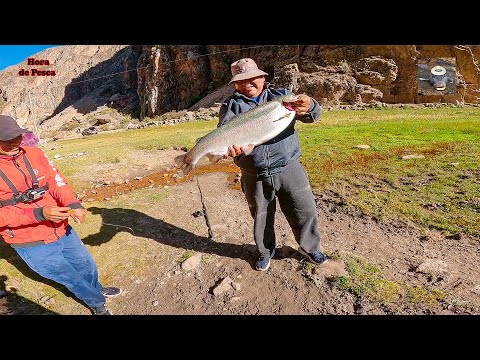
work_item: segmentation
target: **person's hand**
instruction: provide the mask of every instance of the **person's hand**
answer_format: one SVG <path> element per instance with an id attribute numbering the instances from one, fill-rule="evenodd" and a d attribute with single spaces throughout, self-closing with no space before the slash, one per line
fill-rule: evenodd
<path id="1" fill-rule="evenodd" d="M 233 157 L 240 155 L 243 151 L 239 145 L 235 144 L 228 148 L 228 152 L 225 156 L 224 154 L 224 158 Z"/>
<path id="2" fill-rule="evenodd" d="M 45 219 L 55 222 L 60 222 L 67 219 L 70 215 L 70 210 L 72 210 L 68 207 L 46 206 L 42 207 L 42 212 Z"/>
<path id="3" fill-rule="evenodd" d="M 88 212 L 87 210 L 82 208 L 77 208 L 79 209 L 72 209 L 70 213 L 70 215 L 74 221 L 78 224 L 79 224 L 83 223 Z"/>
<path id="4" fill-rule="evenodd" d="M 309 96 L 302 94 L 298 95 L 297 96 L 297 101 L 293 102 L 292 105 L 298 115 L 304 115 L 309 111 L 311 104 L 311 99 Z"/>

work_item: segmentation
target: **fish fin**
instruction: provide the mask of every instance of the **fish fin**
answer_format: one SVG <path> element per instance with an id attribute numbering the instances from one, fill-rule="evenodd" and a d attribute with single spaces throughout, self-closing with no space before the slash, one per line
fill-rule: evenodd
<path id="1" fill-rule="evenodd" d="M 255 145 L 253 144 L 245 144 L 247 145 L 242 145 L 242 151 L 243 151 L 245 155 L 250 155 L 250 154 L 253 150 Z"/>
<path id="2" fill-rule="evenodd" d="M 272 121 L 275 122 L 276 122 L 281 120 L 286 117 L 288 117 L 291 115 L 287 113 L 288 114 L 286 114 L 275 120 Z"/>
<path id="3" fill-rule="evenodd" d="M 187 164 L 183 170 L 182 170 L 184 175 L 186 175 L 191 171 L 192 171 L 195 166 L 194 164 L 188 164 L 188 166 Z"/>
<path id="4" fill-rule="evenodd" d="M 187 154 L 183 154 L 178 156 L 174 158 L 174 160 L 178 168 L 179 167 L 180 168 L 183 174 L 183 175 L 187 175 L 195 166 L 196 165 L 191 163 L 189 164 L 186 163 L 185 158 Z"/>
<path id="5" fill-rule="evenodd" d="M 223 157 L 223 155 L 218 155 L 210 154 L 205 155 L 207 156 L 211 164 L 212 163 L 216 163 L 222 159 Z"/>
<path id="6" fill-rule="evenodd" d="M 183 154 L 176 157 L 175 156 L 174 162 L 176 163 L 177 167 L 182 168 L 186 163 L 184 159 L 186 154 Z"/>

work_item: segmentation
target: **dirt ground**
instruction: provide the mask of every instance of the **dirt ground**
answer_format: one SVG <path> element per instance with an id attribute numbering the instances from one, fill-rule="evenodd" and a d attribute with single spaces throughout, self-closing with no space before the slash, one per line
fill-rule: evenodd
<path id="1" fill-rule="evenodd" d="M 322 237 L 321 248 L 330 258 L 326 264 L 309 267 L 297 250 L 298 246 L 283 214 L 278 209 L 276 219 L 277 253 L 268 271 L 260 272 L 254 269 L 256 257 L 253 239 L 253 224 L 243 195 L 238 186 L 238 168 L 230 162 L 205 167 L 201 167 L 188 177 L 177 178 L 175 169 L 167 168 L 121 184 L 108 184 L 82 194 L 86 208 L 92 200 L 108 201 L 119 194 L 126 194 L 133 189 L 168 185 L 170 194 L 158 207 L 149 209 L 147 218 L 144 214 L 130 214 L 130 222 L 124 224 L 132 233 L 121 247 L 131 246 L 133 252 L 139 246 L 147 248 L 152 258 L 151 267 L 138 276 L 117 276 L 115 286 L 122 287 L 123 293 L 115 299 L 108 299 L 108 307 L 117 315 L 210 314 L 473 314 L 479 312 L 480 298 L 480 243 L 463 235 L 445 239 L 439 234 L 392 223 L 380 223 L 361 215 L 344 213 L 327 194 L 315 194 Z M 410 301 L 404 298 L 389 302 L 375 300 L 370 297 L 339 289 L 332 280 L 339 276 L 347 276 L 346 265 L 342 257 L 349 254 L 360 257 L 377 266 L 386 279 L 407 286 L 440 291 L 448 295 L 443 300 L 429 303 Z M 64 312 L 70 314 L 89 314 L 88 309 L 72 300 L 72 307 Z M 210 240 L 197 180 L 200 185 L 213 235 Z M 0 313 L 13 313 L 4 309 L 8 296 L 0 300 Z M 189 249 L 192 256 L 182 263 L 178 261 Z M 114 222 L 105 211 L 102 215 L 104 222 Z M 182 151 L 171 152 L 167 153 L 171 159 Z"/>

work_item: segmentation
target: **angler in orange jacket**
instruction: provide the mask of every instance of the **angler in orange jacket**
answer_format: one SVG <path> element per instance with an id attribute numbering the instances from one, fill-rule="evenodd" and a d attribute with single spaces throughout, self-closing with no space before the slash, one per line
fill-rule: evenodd
<path id="1" fill-rule="evenodd" d="M 84 222 L 87 211 L 76 197 L 64 176 L 55 167 L 40 148 L 21 146 L 22 136 L 30 131 L 20 127 L 11 116 L 0 115 L 0 234 L 6 243 L 10 244 L 31 269 L 40 275 L 64 285 L 90 308 L 94 314 L 110 315 L 112 313 L 105 307 L 105 297 L 120 295 L 120 289 L 112 287 L 104 287 L 99 283 L 96 263 L 74 230 L 68 223 L 69 216 L 79 224 Z"/>

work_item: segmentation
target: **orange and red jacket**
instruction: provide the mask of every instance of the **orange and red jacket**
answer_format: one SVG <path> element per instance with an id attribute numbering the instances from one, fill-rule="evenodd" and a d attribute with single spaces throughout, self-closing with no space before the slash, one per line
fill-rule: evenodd
<path id="1" fill-rule="evenodd" d="M 55 222 L 47 220 L 43 217 L 42 206 L 65 206 L 74 209 L 83 207 L 65 178 L 49 160 L 41 148 L 34 147 L 21 147 L 19 153 L 14 156 L 0 155 L 0 169 L 14 185 L 20 193 L 32 187 L 32 178 L 26 167 L 24 157 L 26 156 L 29 161 L 41 187 L 48 183 L 49 188 L 43 197 L 30 203 L 21 203 L 0 207 L 0 234 L 6 243 L 17 244 L 43 240 L 46 243 L 51 243 L 61 238 L 66 232 L 67 220 L 60 222 Z M 0 200 L 9 200 L 15 195 L 4 180 L 0 177 Z"/>

